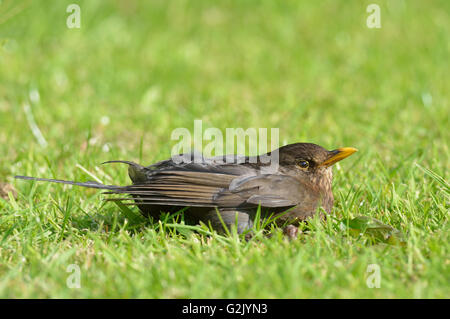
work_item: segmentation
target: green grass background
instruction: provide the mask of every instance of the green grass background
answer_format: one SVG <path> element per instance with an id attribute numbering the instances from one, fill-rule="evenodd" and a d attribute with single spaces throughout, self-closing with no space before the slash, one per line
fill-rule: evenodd
<path id="1" fill-rule="evenodd" d="M 444 179 L 448 179 L 449 157 L 449 64 L 450 6 L 448 1 L 145 1 L 0 1 L 0 181 L 14 185 L 18 197 L 0 198 L 0 297 L 62 298 L 81 297 L 218 298 L 401 298 L 449 298 L 450 275 L 449 266 L 448 184 L 425 174 L 416 164 L 429 169 Z M 169 140 L 172 130 L 179 127 L 193 128 L 193 119 L 202 119 L 204 127 L 279 127 L 281 143 L 313 142 L 330 149 L 342 146 L 358 147 L 359 152 L 335 167 L 334 193 L 337 201 L 332 216 L 326 222 L 314 221 L 310 230 L 297 241 L 289 242 L 276 230 L 274 237 L 241 242 L 236 236 L 208 236 L 189 231 L 176 232 L 166 223 L 137 220 L 111 203 L 104 204 L 98 191 L 59 185 L 13 180 L 15 174 L 81 180 L 93 180 L 79 165 L 106 183 L 128 184 L 125 166 L 99 166 L 102 161 L 117 159 L 133 160 L 147 165 L 169 157 L 174 141 Z M 402 231 L 406 239 L 405 246 L 371 245 L 363 238 L 352 238 L 338 226 L 341 217 L 371 216 Z M 66 28 L 66 6 L 75 2 L 81 6 L 81 29 Z M 381 8 L 381 29 L 370 29 L 366 25 L 366 6 L 376 2 Z M 367 266 L 378 263 L 381 271 L 381 287 L 371 289 L 366 286 Z M 24 105 L 30 105 L 36 123 L 49 145 L 43 148 L 32 134 Z M 66 286 L 69 264 L 77 264 L 81 271 L 81 289 L 71 289 Z"/>

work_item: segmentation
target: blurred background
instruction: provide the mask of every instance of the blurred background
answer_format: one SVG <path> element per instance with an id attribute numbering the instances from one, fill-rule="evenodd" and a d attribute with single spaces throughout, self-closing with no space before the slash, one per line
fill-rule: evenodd
<path id="1" fill-rule="evenodd" d="M 0 151 L 3 155 L 0 179 L 10 176 L 11 164 L 29 156 L 50 155 L 51 164 L 76 161 L 91 165 L 113 158 L 141 160 L 144 164 L 167 157 L 174 143 L 170 141 L 170 132 L 177 127 L 193 128 L 193 119 L 201 119 L 205 127 L 279 127 L 281 144 L 303 141 L 315 142 L 326 147 L 355 146 L 365 153 L 374 151 L 387 159 L 429 153 L 430 166 L 433 158 L 448 152 L 448 99 L 449 1 L 379 1 L 382 28 L 368 29 L 366 7 L 374 1 L 218 1 L 79 1 L 81 28 L 67 28 L 66 21 L 71 14 L 65 10 L 74 1 L 15 1 L 1 0 L 0 8 Z M 33 116 L 45 142 L 34 136 L 29 112 Z"/>

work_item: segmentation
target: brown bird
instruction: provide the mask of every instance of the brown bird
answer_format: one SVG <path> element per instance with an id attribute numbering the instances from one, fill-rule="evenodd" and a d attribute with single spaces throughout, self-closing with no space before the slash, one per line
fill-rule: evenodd
<path id="1" fill-rule="evenodd" d="M 147 167 L 128 161 L 110 161 L 105 163 L 125 163 L 129 165 L 128 174 L 133 183 L 128 186 L 105 185 L 94 182 L 79 182 L 21 176 L 15 176 L 20 179 L 54 182 L 107 190 L 104 194 L 116 194 L 131 195 L 131 197 L 107 198 L 111 201 L 121 201 L 128 205 L 137 205 L 143 214 L 159 218 L 162 212 L 175 212 L 186 206 L 184 213 L 186 222 L 195 223 L 204 222 L 219 231 L 223 231 L 223 223 L 229 228 L 237 225 L 237 231 L 241 233 L 252 227 L 258 207 L 260 206 L 262 219 L 272 214 L 279 224 L 293 223 L 304 220 L 318 212 L 320 207 L 330 214 L 334 200 L 332 190 L 332 165 L 356 152 L 356 148 L 346 147 L 329 151 L 318 145 L 309 143 L 296 143 L 281 147 L 277 150 L 263 155 L 270 156 L 278 152 L 278 166 L 274 168 L 269 162 L 261 160 L 261 156 L 254 157 L 236 156 L 222 156 L 207 158 L 200 156 L 200 160 L 195 160 L 195 154 L 182 154 L 177 158 L 161 161 Z"/>

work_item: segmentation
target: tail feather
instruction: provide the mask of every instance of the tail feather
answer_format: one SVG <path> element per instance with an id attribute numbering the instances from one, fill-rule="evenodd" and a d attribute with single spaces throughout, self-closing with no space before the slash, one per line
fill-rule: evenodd
<path id="1" fill-rule="evenodd" d="M 72 185 L 98 189 L 108 190 L 109 191 L 102 193 L 108 195 L 118 194 L 125 195 L 131 195 L 131 197 L 116 197 L 103 199 L 106 201 L 119 201 L 126 205 L 161 205 L 165 206 L 169 205 L 176 206 L 210 207 L 214 207 L 217 205 L 213 203 L 212 204 L 210 196 L 201 196 L 191 197 L 184 193 L 189 191 L 188 189 L 182 190 L 174 190 L 170 192 L 146 190 L 146 185 L 132 185 L 126 186 L 106 185 L 93 181 L 83 182 L 79 182 L 55 179 L 41 178 L 26 176 L 15 176 L 16 179 L 50 182 Z M 135 201 L 135 203 L 131 203 L 127 201 Z"/>
<path id="2" fill-rule="evenodd" d="M 94 181 L 82 182 L 69 181 L 65 180 L 53 179 L 41 178 L 26 176 L 15 176 L 16 179 L 30 180 L 37 181 L 41 181 L 57 183 L 72 185 L 80 186 L 84 187 L 100 189 L 115 190 L 120 190 L 124 188 L 123 186 L 109 185 L 105 185 Z"/>
<path id="3" fill-rule="evenodd" d="M 147 178 L 147 174 L 146 173 L 147 169 L 143 166 L 131 161 L 119 160 L 112 160 L 110 161 L 106 161 L 101 164 L 120 163 L 129 164 L 128 170 L 128 174 L 133 183 L 143 183 L 145 182 Z"/>

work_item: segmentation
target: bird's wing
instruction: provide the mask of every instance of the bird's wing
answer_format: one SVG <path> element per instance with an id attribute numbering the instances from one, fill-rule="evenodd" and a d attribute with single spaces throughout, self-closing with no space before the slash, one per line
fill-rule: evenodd
<path id="1" fill-rule="evenodd" d="M 25 176 L 15 176 L 15 178 L 20 179 L 58 183 L 105 190 L 104 194 L 113 194 L 132 195 L 132 197 L 118 197 L 108 198 L 105 200 L 120 201 L 137 200 L 139 204 L 178 206 L 217 207 L 218 205 L 215 201 L 216 196 L 221 192 L 227 189 L 232 180 L 237 177 L 235 175 L 215 173 L 188 171 L 172 171 L 165 170 L 154 172 L 142 182 L 127 186 L 106 185 L 99 183 L 90 181 L 86 182 L 79 182 L 55 179 L 40 178 Z M 238 196 L 234 195 L 236 205 L 243 201 Z M 231 206 L 231 197 L 228 201 Z"/>
<path id="2" fill-rule="evenodd" d="M 303 184 L 293 177 L 287 175 L 275 174 L 260 174 L 262 175 L 250 176 L 246 176 L 235 179 L 230 183 L 229 190 L 232 194 L 238 194 L 248 204 L 260 205 L 264 207 L 285 207 L 297 205 L 305 188 Z"/>
<path id="3" fill-rule="evenodd" d="M 177 171 L 163 170 L 153 172 L 145 183 L 131 185 L 109 191 L 104 194 L 131 194 L 139 204 L 208 207 L 233 208 L 251 208 L 260 205 L 264 207 L 287 207 L 294 206 L 298 203 L 292 195 L 296 193 L 291 191 L 299 188 L 297 180 L 289 176 L 283 175 L 267 175 L 239 176 L 228 174 L 192 171 Z M 124 201 L 134 199 L 128 197 L 121 197 L 108 199 Z"/>
<path id="4" fill-rule="evenodd" d="M 242 165 L 217 163 L 216 160 L 181 164 L 168 160 L 146 167 L 131 162 L 117 161 L 128 164 L 131 178 L 135 177 L 133 185 L 125 186 L 106 185 L 92 182 L 80 182 L 19 176 L 15 178 L 61 183 L 106 190 L 105 194 L 116 194 L 131 195 L 131 197 L 113 197 L 105 200 L 124 201 L 134 200 L 141 205 L 188 206 L 196 207 L 243 208 L 256 207 L 260 205 L 264 207 L 289 207 L 297 204 L 296 196 L 302 188 L 298 181 L 294 178 L 286 175 L 260 174 L 259 169 L 249 163 Z M 135 204 L 131 202 L 127 204 Z"/>
<path id="5" fill-rule="evenodd" d="M 131 194 L 133 198 L 128 197 L 112 198 L 106 200 L 130 200 L 134 198 L 139 204 L 156 205 L 185 206 L 210 207 L 214 207 L 218 206 L 215 200 L 216 196 L 221 192 L 227 189 L 232 180 L 236 178 L 236 175 L 206 172 L 202 171 L 174 170 L 151 171 L 144 183 L 136 183 L 129 186 L 125 186 L 120 189 L 112 189 L 104 194 Z M 239 200 L 239 196 L 234 196 L 235 200 Z"/>

